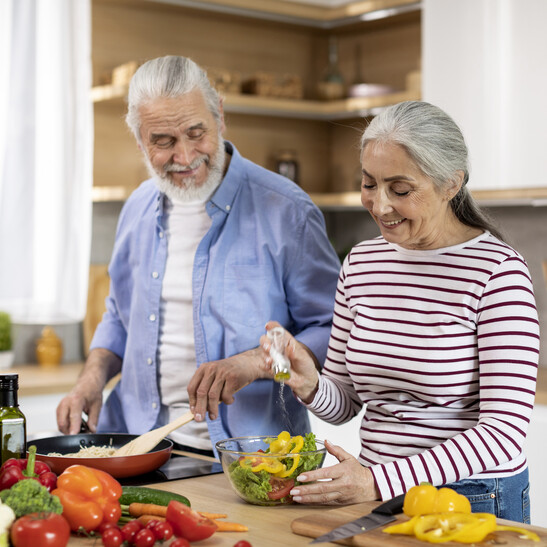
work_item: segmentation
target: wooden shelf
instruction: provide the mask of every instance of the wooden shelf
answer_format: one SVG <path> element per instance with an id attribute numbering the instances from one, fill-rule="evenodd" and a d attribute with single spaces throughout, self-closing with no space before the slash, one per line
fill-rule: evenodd
<path id="1" fill-rule="evenodd" d="M 403 91 L 395 93 L 366 97 L 329 101 L 280 99 L 241 94 L 224 94 L 224 112 L 252 115 L 283 117 L 295 119 L 308 119 L 323 121 L 344 119 L 374 115 L 387 106 L 408 100 L 420 100 L 420 95 L 418 91 Z M 125 101 L 127 93 L 127 86 L 102 85 L 92 88 L 91 96 L 93 103 Z"/>
<path id="2" fill-rule="evenodd" d="M 481 206 L 547 206 L 547 187 L 529 188 L 505 190 L 480 190 L 472 192 L 473 196 Z M 324 210 L 358 210 L 363 208 L 359 191 L 352 192 L 324 193 L 310 193 L 310 197 L 317 206 Z M 92 190 L 92 202 L 125 201 L 134 189 L 122 186 L 94 186 Z"/>
<path id="3" fill-rule="evenodd" d="M 499 190 L 479 190 L 471 192 L 473 196 L 481 206 L 547 206 L 547 187 L 539 187 L 537 188 L 530 188 Z M 358 210 L 363 208 L 361 201 L 361 195 L 359 191 L 353 192 L 341 192 L 337 193 L 309 194 L 314 203 L 324 210 Z"/>
<path id="4" fill-rule="evenodd" d="M 212 0 L 147 0 L 164 4 L 169 4 L 202 10 L 260 19 L 264 19 L 325 29 L 335 28 L 365 21 L 382 19 L 421 9 L 421 2 L 417 0 L 360 0 L 349 2 L 345 5 L 333 6 L 312 4 L 273 0 Z"/>

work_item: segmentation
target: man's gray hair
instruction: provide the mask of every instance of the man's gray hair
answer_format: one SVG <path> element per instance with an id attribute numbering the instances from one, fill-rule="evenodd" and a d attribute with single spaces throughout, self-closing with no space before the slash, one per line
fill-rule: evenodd
<path id="1" fill-rule="evenodd" d="M 459 192 L 451 201 L 451 206 L 457 218 L 466 225 L 487 230 L 497 237 L 503 240 L 502 235 L 485 213 L 481 211 L 467 188 L 469 176 L 468 150 L 461 130 L 452 118 L 441 109 L 429 103 L 420 101 L 407 101 L 388 107 L 373 119 L 364 132 L 361 139 L 361 152 L 371 143 L 382 145 L 389 143 L 401 146 L 424 174 L 432 179 L 437 188 L 441 189 L 456 180 L 458 170 L 464 173 L 463 183 Z"/>
<path id="2" fill-rule="evenodd" d="M 130 83 L 128 95 L 128 109 L 125 121 L 139 143 L 140 141 L 140 120 L 139 109 L 145 103 L 161 98 L 175 98 L 197 89 L 201 91 L 208 107 L 217 122 L 221 122 L 220 98 L 217 92 L 209 82 L 206 71 L 199 67 L 195 62 L 188 58 L 180 56 L 166 56 L 150 60 L 140 66 L 132 78 Z"/>

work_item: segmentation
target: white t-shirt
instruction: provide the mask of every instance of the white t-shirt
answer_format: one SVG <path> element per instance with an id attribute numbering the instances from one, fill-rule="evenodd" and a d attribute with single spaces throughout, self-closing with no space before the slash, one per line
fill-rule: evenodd
<path id="1" fill-rule="evenodd" d="M 158 355 L 159 385 L 162 399 L 162 405 L 160 417 L 166 424 L 189 410 L 187 386 L 196 370 L 196 361 L 194 343 L 192 295 L 192 277 L 194 258 L 198 245 L 211 226 L 211 220 L 205 209 L 206 202 L 188 202 L 168 201 L 166 206 L 167 218 L 165 233 L 167 237 L 167 259 L 160 304 L 160 323 Z M 201 449 L 212 449 L 206 422 L 200 423 L 193 421 L 168 435 L 175 442 Z"/>

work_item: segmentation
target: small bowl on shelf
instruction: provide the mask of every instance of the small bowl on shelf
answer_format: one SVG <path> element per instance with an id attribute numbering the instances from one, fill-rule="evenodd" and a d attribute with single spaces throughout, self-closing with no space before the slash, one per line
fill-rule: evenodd
<path id="1" fill-rule="evenodd" d="M 293 502 L 289 493 L 292 488 L 298 484 L 296 477 L 303 472 L 317 469 L 322 466 L 326 453 L 326 449 L 322 441 L 316 440 L 316 450 L 291 453 L 274 453 L 267 451 L 274 436 L 250 436 L 230 438 L 217 442 L 216 446 L 222 465 L 224 473 L 236 494 L 250 504 L 266 506 L 289 504 Z"/>

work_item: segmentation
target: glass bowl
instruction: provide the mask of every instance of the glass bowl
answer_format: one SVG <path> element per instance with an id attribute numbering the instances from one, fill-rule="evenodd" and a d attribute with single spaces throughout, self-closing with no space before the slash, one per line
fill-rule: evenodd
<path id="1" fill-rule="evenodd" d="M 249 436 L 225 439 L 216 443 L 216 447 L 220 457 L 224 473 L 236 494 L 250 504 L 266 506 L 289 504 L 293 502 L 289 492 L 297 484 L 296 477 L 304 472 L 320 468 L 327 452 L 323 442 L 316 439 L 317 450 L 291 454 L 266 452 L 269 448 L 269 444 L 276 436 Z"/>

